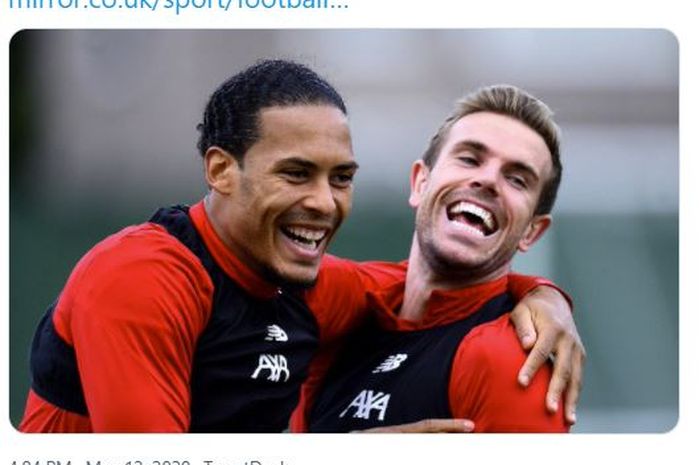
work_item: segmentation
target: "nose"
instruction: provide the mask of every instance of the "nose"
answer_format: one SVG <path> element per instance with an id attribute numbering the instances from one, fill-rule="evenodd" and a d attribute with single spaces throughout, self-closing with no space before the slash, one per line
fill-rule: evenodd
<path id="1" fill-rule="evenodd" d="M 470 187 L 481 191 L 490 196 L 495 197 L 498 195 L 497 185 L 497 181 L 500 174 L 498 168 L 493 164 L 484 164 L 477 171 L 473 173 L 473 176 L 470 182 Z"/>
<path id="2" fill-rule="evenodd" d="M 305 197 L 302 205 L 307 209 L 311 210 L 324 215 L 331 215 L 335 214 L 337 208 L 336 204 L 336 200 L 334 196 L 332 187 L 328 182 L 320 181 L 313 184 Z"/>

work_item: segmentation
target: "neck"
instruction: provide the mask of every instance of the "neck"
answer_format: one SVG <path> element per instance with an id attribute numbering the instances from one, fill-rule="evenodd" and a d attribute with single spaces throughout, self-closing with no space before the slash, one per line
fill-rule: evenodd
<path id="1" fill-rule="evenodd" d="M 223 206 L 215 192 L 211 191 L 204 197 L 204 207 L 209 221 L 218 237 L 231 251 L 235 251 L 235 247 L 229 239 L 223 227 L 223 223 L 222 216 L 224 215 Z"/>
<path id="2" fill-rule="evenodd" d="M 429 299 L 433 291 L 439 288 L 440 284 L 438 279 L 432 268 L 425 259 L 420 250 L 416 234 L 414 234 L 410 252 L 405 286 L 403 303 L 399 313 L 399 317 L 407 320 L 418 321 L 422 319 L 425 313 Z"/>
<path id="3" fill-rule="evenodd" d="M 485 274 L 479 270 L 439 270 L 437 266 L 430 263 L 421 250 L 416 233 L 414 235 L 409 258 L 403 302 L 398 316 L 403 319 L 414 321 L 420 321 L 425 315 L 432 292 L 438 290 L 445 290 L 460 289 L 500 278 L 509 272 L 509 268 L 505 267 Z"/>
<path id="4" fill-rule="evenodd" d="M 232 255 L 244 265 L 257 273 L 261 273 L 261 271 L 247 254 L 245 248 L 241 247 L 229 234 L 225 225 L 227 220 L 234 216 L 226 209 L 226 204 L 218 193 L 212 190 L 204 197 L 204 206 L 210 223 L 216 235 Z"/>

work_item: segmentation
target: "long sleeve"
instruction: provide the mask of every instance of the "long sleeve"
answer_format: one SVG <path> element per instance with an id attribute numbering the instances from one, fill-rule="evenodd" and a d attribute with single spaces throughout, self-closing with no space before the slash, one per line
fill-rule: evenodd
<path id="1" fill-rule="evenodd" d="M 518 301 L 522 300 L 529 292 L 540 286 L 546 286 L 557 290 L 569 303 L 569 307 L 573 310 L 573 299 L 563 290 L 554 283 L 546 278 L 534 276 L 524 275 L 516 273 L 510 273 L 508 276 L 508 290 Z"/>
<path id="2" fill-rule="evenodd" d="M 188 430 L 190 418 L 190 376 L 195 343 L 209 316 L 213 286 L 210 279 L 196 257 L 174 238 L 157 225 L 146 225 L 127 229 L 97 245 L 77 265 L 63 291 L 54 313 L 53 322 L 59 337 L 74 348 L 92 432 L 179 432 Z M 38 404 L 45 411 L 43 416 L 26 414 L 21 429 L 25 431 L 44 431 L 75 427 L 76 415 L 34 400 L 35 411 Z"/>

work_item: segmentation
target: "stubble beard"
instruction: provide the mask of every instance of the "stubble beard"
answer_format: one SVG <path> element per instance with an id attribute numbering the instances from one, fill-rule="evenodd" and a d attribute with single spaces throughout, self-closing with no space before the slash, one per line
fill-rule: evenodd
<path id="1" fill-rule="evenodd" d="M 284 275 L 281 271 L 277 270 L 272 267 L 264 266 L 261 271 L 263 279 L 277 287 L 284 288 L 290 290 L 306 290 L 315 286 L 318 280 L 318 271 L 313 279 L 298 279 Z"/>
<path id="2" fill-rule="evenodd" d="M 435 240 L 432 228 L 423 226 L 419 223 L 424 220 L 419 219 L 417 226 L 417 237 L 421 255 L 432 272 L 438 280 L 447 284 L 461 287 L 475 283 L 482 282 L 493 274 L 504 265 L 510 262 L 515 254 L 516 250 L 509 252 L 494 251 L 491 255 L 469 262 L 459 258 L 454 254 L 450 253 L 439 246 L 439 241 Z M 499 259 L 497 255 L 504 255 Z"/>

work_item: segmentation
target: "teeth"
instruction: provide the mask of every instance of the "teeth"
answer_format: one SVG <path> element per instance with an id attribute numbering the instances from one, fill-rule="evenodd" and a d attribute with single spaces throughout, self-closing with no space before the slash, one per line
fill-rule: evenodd
<path id="1" fill-rule="evenodd" d="M 285 234 L 296 243 L 310 250 L 314 250 L 318 248 L 321 242 L 325 237 L 327 233 L 327 230 L 312 229 L 296 226 L 291 226 L 282 228 Z"/>
<path id="2" fill-rule="evenodd" d="M 468 213 L 472 214 L 481 218 L 487 228 L 491 231 L 495 226 L 495 222 L 492 214 L 488 211 L 474 204 L 467 202 L 462 201 L 450 208 L 450 214 L 454 215 L 464 213 Z"/>
<path id="3" fill-rule="evenodd" d="M 308 241 L 317 241 L 321 240 L 325 236 L 326 232 L 322 230 L 312 230 L 304 228 L 298 227 L 288 227 L 287 230 L 294 235 L 304 239 Z"/>
<path id="4" fill-rule="evenodd" d="M 485 238 L 485 234 L 479 229 L 468 224 L 460 222 L 453 223 L 459 227 L 460 227 L 473 233 L 475 233 Z"/>

